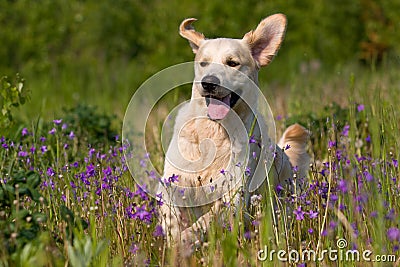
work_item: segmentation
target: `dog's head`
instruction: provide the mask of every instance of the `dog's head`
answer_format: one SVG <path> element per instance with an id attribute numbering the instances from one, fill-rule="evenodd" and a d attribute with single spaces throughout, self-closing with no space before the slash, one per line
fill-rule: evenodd
<path id="1" fill-rule="evenodd" d="M 208 116 L 214 120 L 220 120 L 225 118 L 230 109 L 238 109 L 243 102 L 246 94 L 252 93 L 247 91 L 249 80 L 256 84 L 258 79 L 257 75 L 259 68 L 268 65 L 276 54 L 284 37 L 286 26 L 286 17 L 281 14 L 276 14 L 266 18 L 260 22 L 256 30 L 248 32 L 242 39 L 232 39 L 226 38 L 210 39 L 206 39 L 203 34 L 195 31 L 191 24 L 197 19 L 190 18 L 183 21 L 180 26 L 180 35 L 189 40 L 192 49 L 195 54 L 195 81 L 194 92 L 196 96 L 204 97 L 208 110 Z M 239 71 L 241 75 L 237 75 Z"/>

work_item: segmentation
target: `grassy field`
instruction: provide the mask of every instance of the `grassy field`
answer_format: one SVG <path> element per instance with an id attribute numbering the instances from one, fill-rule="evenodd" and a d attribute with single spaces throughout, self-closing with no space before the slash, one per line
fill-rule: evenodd
<path id="1" fill-rule="evenodd" d="M 41 0 L 0 1 L 0 79 L 4 74 L 0 86 L 0 266 L 282 266 L 400 266 L 400 171 L 398 163 L 400 156 L 400 66 L 399 1 L 364 0 L 360 1 L 239 1 L 232 5 L 223 0 L 205 1 L 105 0 L 101 1 Z M 164 203 L 150 197 L 138 187 L 133 178 L 152 176 L 150 159 L 160 171 L 163 163 L 158 117 L 151 118 L 148 125 L 152 130 L 146 138 L 149 145 L 149 155 L 136 152 L 141 164 L 130 173 L 123 154 L 128 145 L 121 140 L 123 118 L 130 99 L 138 87 L 152 75 L 167 67 L 194 59 L 186 40 L 178 36 L 178 25 L 185 17 L 199 18 L 194 27 L 210 38 L 224 36 L 238 38 L 256 26 L 263 17 L 277 12 L 286 14 L 288 21 L 286 36 L 279 53 L 272 64 L 260 72 L 260 86 L 274 114 L 278 137 L 288 125 L 298 122 L 312 132 L 308 148 L 312 159 L 304 194 L 290 195 L 278 201 L 280 210 L 275 214 L 268 203 L 281 188 L 277 185 L 271 188 L 270 198 L 254 203 L 256 215 L 252 220 L 251 229 L 244 229 L 242 212 L 234 213 L 228 204 L 222 211 L 222 221 L 213 222 L 206 238 L 191 257 L 180 262 L 177 250 L 167 246 L 160 225 L 158 207 Z M 175 91 L 161 102 L 160 112 L 162 116 L 182 101 L 191 97 L 187 87 Z M 293 212 L 285 213 L 287 203 L 295 207 Z M 14 78 L 19 72 L 25 81 Z"/>
<path id="2" fill-rule="evenodd" d="M 399 116 L 399 67 L 395 64 L 384 64 L 377 67 L 350 65 L 329 72 L 315 69 L 307 65 L 297 73 L 290 74 L 285 85 L 263 82 L 261 86 L 275 115 L 278 134 L 292 122 L 300 122 L 312 132 L 308 150 L 312 156 L 307 189 L 303 195 L 290 195 L 280 202 L 283 208 L 287 203 L 295 206 L 294 214 L 286 214 L 282 207 L 274 225 L 269 201 L 255 202 L 256 217 L 252 218 L 252 229 L 244 229 L 242 222 L 243 214 L 234 214 L 227 204 L 223 209 L 225 221 L 212 223 L 206 240 L 198 246 L 193 256 L 181 263 L 192 265 L 218 266 L 225 265 L 274 266 L 290 264 L 297 266 L 363 266 L 398 265 L 400 240 L 399 217 L 400 172 L 398 164 L 400 147 Z M 157 209 L 161 202 L 146 195 L 134 182 L 123 157 L 123 152 L 126 147 L 119 137 L 122 117 L 132 91 L 129 86 L 127 70 L 116 80 L 106 78 L 102 81 L 94 79 L 98 75 L 76 79 L 66 76 L 56 82 L 37 79 L 27 79 L 26 86 L 34 88 L 30 102 L 13 112 L 19 120 L 0 138 L 0 242 L 0 266 L 109 266 L 134 265 L 160 266 L 173 265 L 177 258 L 177 251 L 166 246 L 158 219 Z M 84 105 L 62 111 L 61 105 L 72 106 L 75 97 L 100 107 L 96 110 Z M 333 254 L 316 262 L 307 258 L 311 249 L 319 255 L 325 250 L 336 250 Z M 143 164 L 134 171 L 135 175 L 148 175 L 149 158 L 144 155 L 137 155 L 143 158 Z M 360 251 L 360 262 L 349 260 L 345 257 L 348 250 Z M 112 89 L 103 94 L 96 93 L 101 84 L 118 89 L 117 96 Z M 74 96 L 73 88 L 87 87 L 86 95 Z M 287 262 L 278 260 L 277 250 L 284 250 Z M 154 149 L 149 153 L 160 155 L 160 151 Z M 366 261 L 363 251 L 371 261 Z"/>

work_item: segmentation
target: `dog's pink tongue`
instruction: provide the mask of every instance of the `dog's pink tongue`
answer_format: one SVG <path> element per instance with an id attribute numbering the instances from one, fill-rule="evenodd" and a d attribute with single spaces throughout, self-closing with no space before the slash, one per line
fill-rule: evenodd
<path id="1" fill-rule="evenodd" d="M 212 98 L 210 98 L 210 102 L 208 106 L 208 115 L 211 119 L 215 120 L 219 120 L 225 118 L 228 113 L 230 109 L 230 100 L 231 96 L 230 94 L 220 100 Z"/>

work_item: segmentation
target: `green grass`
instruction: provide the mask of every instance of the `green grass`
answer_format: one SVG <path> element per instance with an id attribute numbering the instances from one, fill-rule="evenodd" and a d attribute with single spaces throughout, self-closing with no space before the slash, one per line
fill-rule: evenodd
<path id="1" fill-rule="evenodd" d="M 25 77 L 32 92 L 31 101 L 18 110 L 17 123 L 8 133 L 0 148 L 1 211 L 0 215 L 1 233 L 0 266 L 63 266 L 67 263 L 73 266 L 112 266 L 131 265 L 172 266 L 179 260 L 176 249 L 168 247 L 156 230 L 158 225 L 155 200 L 141 193 L 127 169 L 122 157 L 123 146 L 119 140 L 97 139 L 89 130 L 81 132 L 82 136 L 69 137 L 71 131 L 77 132 L 72 123 L 63 129 L 62 124 L 56 125 L 51 121 L 66 116 L 60 107 L 73 107 L 77 102 L 99 106 L 99 113 L 117 114 L 112 126 L 120 125 L 128 100 L 141 81 L 132 76 L 137 69 L 130 67 L 126 69 L 113 68 L 86 72 L 67 71 L 60 77 Z M 307 182 L 313 186 L 305 196 L 292 199 L 295 207 L 307 212 L 302 220 L 297 220 L 295 214 L 285 213 L 283 207 L 277 218 L 277 226 L 273 225 L 272 212 L 268 198 L 255 208 L 254 227 L 246 230 L 242 222 L 243 210 L 235 215 L 230 207 L 223 208 L 223 220 L 211 224 L 207 240 L 200 244 L 193 256 L 179 263 L 188 265 L 225 266 L 249 265 L 254 266 L 279 266 L 276 253 L 273 262 L 256 260 L 260 249 L 291 251 L 335 249 L 337 240 L 343 238 L 348 241 L 349 247 L 362 251 L 371 250 L 374 255 L 399 255 L 399 237 L 387 233 L 399 228 L 399 183 L 400 171 L 396 163 L 399 159 L 399 97 L 398 82 L 400 77 L 397 64 L 380 66 L 368 68 L 355 65 L 345 66 L 335 71 L 292 72 L 286 84 L 274 84 L 266 69 L 261 85 L 275 115 L 283 117 L 276 121 L 279 134 L 288 125 L 297 120 L 313 132 L 308 149 L 313 158 Z M 23 181 L 17 181 L 17 172 L 27 173 L 30 169 L 40 176 L 40 185 L 33 189 Z M 15 184 L 38 192 L 42 198 L 35 201 L 33 195 L 15 192 Z M 44 214 L 46 220 L 33 224 L 32 219 L 36 213 Z M 135 175 L 146 175 L 147 165 L 135 169 Z M 339 261 L 336 266 L 357 266 L 356 262 Z M 321 266 L 333 265 L 326 256 L 324 261 L 314 264 Z M 156 145 L 149 153 L 162 156 Z M 148 214 L 142 218 L 137 214 L 142 207 Z M 381 263 L 363 262 L 362 265 L 381 266 Z M 312 219 L 307 213 L 312 210 L 319 213 Z M 21 136 L 21 129 L 28 128 L 29 135 Z M 26 238 L 22 235 L 27 228 L 32 230 Z M 57 130 L 54 134 L 48 133 L 53 127 Z M 12 188 L 5 186 L 14 180 Z M 44 145 L 47 152 L 40 151 Z M 348 132 L 342 131 L 348 125 Z M 181 98 L 174 96 L 175 101 Z"/>

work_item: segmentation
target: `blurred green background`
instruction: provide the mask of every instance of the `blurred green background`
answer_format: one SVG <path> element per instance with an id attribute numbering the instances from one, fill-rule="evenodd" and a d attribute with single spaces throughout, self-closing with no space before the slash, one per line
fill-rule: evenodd
<path id="1" fill-rule="evenodd" d="M 399 69 L 400 39 L 400 1 L 359 0 L 347 1 L 343 0 L 299 1 L 294 0 L 280 1 L 237 1 L 229 3 L 222 0 L 206 1 L 171 1 L 149 0 L 145 1 L 125 0 L 40 0 L 0 0 L 0 75 L 12 76 L 19 72 L 26 80 L 26 87 L 31 90 L 31 101 L 18 110 L 18 119 L 27 121 L 40 117 L 51 118 L 62 115 L 62 107 L 71 107 L 81 103 L 97 106 L 102 111 L 122 117 L 130 98 L 138 86 L 150 76 L 166 67 L 179 63 L 193 60 L 193 55 L 186 41 L 178 35 L 178 27 L 183 18 L 194 17 L 199 19 L 194 26 L 208 38 L 229 37 L 240 38 L 248 31 L 255 28 L 261 19 L 271 14 L 279 12 L 286 14 L 288 18 L 287 36 L 275 61 L 260 74 L 261 84 L 266 87 L 290 91 L 295 81 L 313 75 L 337 76 L 350 66 L 354 69 L 384 68 Z M 338 78 L 347 80 L 350 75 L 346 75 Z M 313 88 L 318 92 L 324 88 Z"/>

